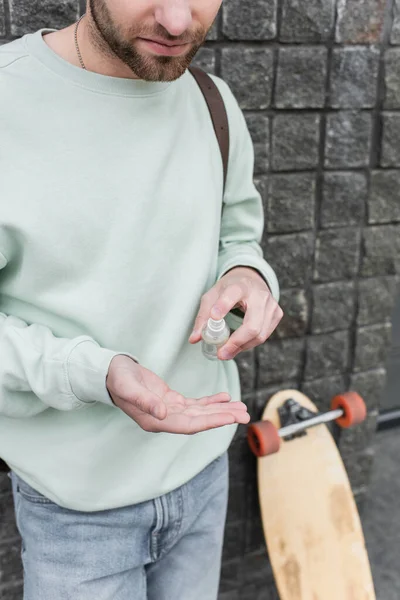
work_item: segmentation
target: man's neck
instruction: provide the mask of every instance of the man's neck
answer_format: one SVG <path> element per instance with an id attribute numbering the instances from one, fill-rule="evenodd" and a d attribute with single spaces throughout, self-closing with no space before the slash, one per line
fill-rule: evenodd
<path id="1" fill-rule="evenodd" d="M 138 79 L 130 68 L 126 65 L 109 49 L 105 50 L 105 43 L 92 21 L 89 21 L 90 17 L 86 15 L 79 23 L 78 32 L 78 39 L 79 49 L 86 69 L 100 74 L 115 77 L 134 79 Z M 82 68 L 79 59 L 75 43 L 74 33 L 76 25 L 75 22 L 73 25 L 55 32 L 47 33 L 43 39 L 51 49 L 63 59 L 76 66 Z"/>

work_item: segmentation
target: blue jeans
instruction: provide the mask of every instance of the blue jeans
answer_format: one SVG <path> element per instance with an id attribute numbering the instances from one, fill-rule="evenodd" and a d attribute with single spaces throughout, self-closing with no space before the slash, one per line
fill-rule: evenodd
<path id="1" fill-rule="evenodd" d="M 141 504 L 110 510 L 88 513 L 69 510 L 57 505 L 29 486 L 14 473 L 11 474 L 17 525 L 22 538 L 22 556 L 24 571 L 24 600 L 217 600 L 222 547 L 228 495 L 228 464 L 226 452 L 188 483 L 166 495 Z"/>

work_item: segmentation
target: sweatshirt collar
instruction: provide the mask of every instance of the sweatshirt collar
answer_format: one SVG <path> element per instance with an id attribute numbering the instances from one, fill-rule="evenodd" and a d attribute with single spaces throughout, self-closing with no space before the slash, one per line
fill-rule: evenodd
<path id="1" fill-rule="evenodd" d="M 42 28 L 34 33 L 25 35 L 25 41 L 28 52 L 55 73 L 66 79 L 67 79 L 82 87 L 101 93 L 128 96 L 149 96 L 166 91 L 174 82 L 150 82 L 138 79 L 131 79 L 108 76 L 83 69 L 72 64 L 62 58 L 51 49 L 43 39 L 43 34 L 57 31 L 56 29 Z"/>

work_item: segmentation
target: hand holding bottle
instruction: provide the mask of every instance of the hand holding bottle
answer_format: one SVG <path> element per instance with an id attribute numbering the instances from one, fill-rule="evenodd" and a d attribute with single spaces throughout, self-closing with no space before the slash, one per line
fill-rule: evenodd
<path id="1" fill-rule="evenodd" d="M 265 342 L 276 328 L 283 316 L 283 311 L 273 297 L 266 282 L 256 270 L 248 267 L 234 267 L 223 276 L 208 292 L 203 295 L 193 331 L 188 342 L 195 344 L 201 340 L 204 327 L 210 317 L 216 320 L 221 320 L 234 308 L 239 307 L 245 314 L 243 323 L 218 350 L 217 357 L 223 360 L 231 359 L 241 352 L 255 347 Z"/>

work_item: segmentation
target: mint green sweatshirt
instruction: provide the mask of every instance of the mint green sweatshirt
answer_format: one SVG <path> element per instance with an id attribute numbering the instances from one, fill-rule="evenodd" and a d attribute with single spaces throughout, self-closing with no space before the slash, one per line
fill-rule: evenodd
<path id="1" fill-rule="evenodd" d="M 191 398 L 227 391 L 237 402 L 241 396 L 236 362 L 209 361 L 202 356 L 201 345 L 188 342 L 202 296 L 232 267 L 242 265 L 257 268 L 278 300 L 278 285 L 274 272 L 264 259 L 259 245 L 263 229 L 262 203 L 253 183 L 253 148 L 243 115 L 226 83 L 214 77 L 226 103 L 232 140 L 222 222 L 221 211 L 223 173 L 219 149 L 203 95 L 188 71 L 175 82 L 148 82 L 110 77 L 79 69 L 56 55 L 43 40 L 42 30 L 0 47 L 0 457 L 32 486 L 62 506 L 88 512 L 141 502 L 168 492 L 188 481 L 228 448 L 237 426 L 228 426 L 190 436 L 146 432 L 112 403 L 104 383 L 110 362 L 116 354 L 127 354 L 164 379 L 170 387 Z M 230 313 L 228 321 L 233 330 L 239 326 L 241 319 Z"/>

